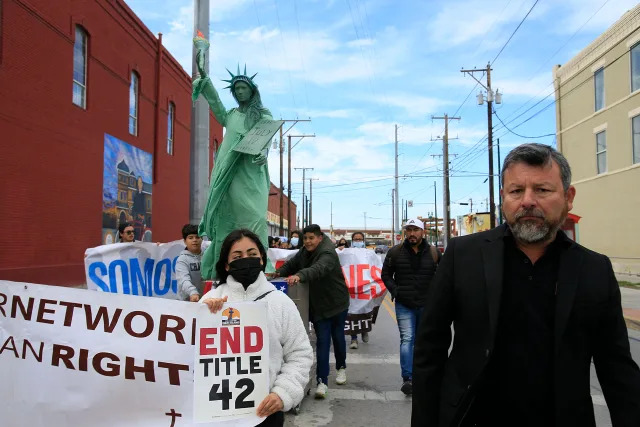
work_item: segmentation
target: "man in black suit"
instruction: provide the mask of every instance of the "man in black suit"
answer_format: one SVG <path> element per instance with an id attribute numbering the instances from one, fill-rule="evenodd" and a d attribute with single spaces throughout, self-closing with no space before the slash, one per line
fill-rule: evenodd
<path id="1" fill-rule="evenodd" d="M 505 159 L 502 174 L 502 207 L 507 223 L 491 230 L 451 240 L 430 288 L 415 342 L 412 426 L 490 426 L 583 427 L 596 426 L 590 392 L 590 366 L 592 358 L 614 426 L 640 427 L 640 371 L 631 357 L 627 332 L 622 313 L 619 289 L 609 258 L 574 243 L 560 230 L 575 197 L 570 168 L 564 156 L 552 148 L 541 144 L 525 144 L 514 149 Z M 454 323 L 453 345 L 448 356 Z"/>

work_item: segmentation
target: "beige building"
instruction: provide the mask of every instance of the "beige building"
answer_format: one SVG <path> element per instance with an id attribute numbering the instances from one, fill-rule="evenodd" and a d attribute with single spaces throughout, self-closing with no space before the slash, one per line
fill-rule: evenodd
<path id="1" fill-rule="evenodd" d="M 576 240 L 584 246 L 609 256 L 617 274 L 628 274 L 640 278 L 640 20 L 640 4 L 623 16 L 604 33 L 564 65 L 554 67 L 556 93 L 557 147 L 569 160 L 573 174 L 573 185 L 578 189 L 572 213 L 581 217 L 576 230 Z"/>

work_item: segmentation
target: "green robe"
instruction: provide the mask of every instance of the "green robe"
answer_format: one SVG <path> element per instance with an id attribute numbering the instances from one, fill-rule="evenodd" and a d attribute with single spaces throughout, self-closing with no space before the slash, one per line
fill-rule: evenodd
<path id="1" fill-rule="evenodd" d="M 202 92 L 217 120 L 227 130 L 216 155 L 210 181 L 209 196 L 199 228 L 199 234 L 208 236 L 211 243 L 203 255 L 201 267 L 202 279 L 210 279 L 215 277 L 215 265 L 218 260 L 222 243 L 231 231 L 241 228 L 247 228 L 258 235 L 264 247 L 268 248 L 268 232 L 266 215 L 268 206 L 268 198 L 270 187 L 270 181 L 267 163 L 261 165 L 254 163 L 256 156 L 237 152 L 232 150 L 249 131 L 245 126 L 245 114 L 234 108 L 227 111 L 221 101 L 213 85 L 209 82 Z M 261 118 L 272 119 L 271 114 L 265 109 Z"/>

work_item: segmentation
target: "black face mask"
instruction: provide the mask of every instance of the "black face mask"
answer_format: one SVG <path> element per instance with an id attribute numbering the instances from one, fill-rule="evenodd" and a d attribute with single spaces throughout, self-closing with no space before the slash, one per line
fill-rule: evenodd
<path id="1" fill-rule="evenodd" d="M 234 279 L 242 284 L 245 290 L 258 279 L 260 272 L 262 271 L 261 258 L 253 257 L 246 257 L 237 259 L 228 264 L 229 268 L 228 272 Z"/>

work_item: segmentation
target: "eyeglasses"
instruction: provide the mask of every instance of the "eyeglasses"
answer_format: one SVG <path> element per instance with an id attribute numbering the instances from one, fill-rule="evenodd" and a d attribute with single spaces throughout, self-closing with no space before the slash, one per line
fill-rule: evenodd
<path id="1" fill-rule="evenodd" d="M 134 234 L 134 231 L 132 230 L 127 230 L 129 231 L 124 231 L 124 234 Z"/>

